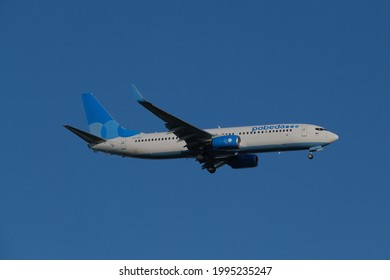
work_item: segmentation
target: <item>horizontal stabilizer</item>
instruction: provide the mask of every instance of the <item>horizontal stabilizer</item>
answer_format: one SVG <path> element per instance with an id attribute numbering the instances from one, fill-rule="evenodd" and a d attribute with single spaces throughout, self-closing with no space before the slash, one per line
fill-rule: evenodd
<path id="1" fill-rule="evenodd" d="M 105 142 L 106 140 L 91 134 L 81 130 L 68 125 L 64 125 L 65 129 L 66 128 L 81 138 L 87 142 L 91 144 L 97 144 Z"/>

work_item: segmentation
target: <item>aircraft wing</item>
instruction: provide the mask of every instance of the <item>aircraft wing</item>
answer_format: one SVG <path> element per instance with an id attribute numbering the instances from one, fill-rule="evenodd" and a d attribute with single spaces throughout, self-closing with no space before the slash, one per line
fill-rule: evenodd
<path id="1" fill-rule="evenodd" d="M 170 114 L 155 106 L 151 103 L 146 100 L 145 99 L 134 85 L 131 85 L 131 89 L 136 101 L 161 119 L 166 122 L 165 126 L 174 134 L 181 140 L 186 142 L 187 149 L 195 149 L 200 147 L 207 142 L 211 140 L 213 135 L 186 122 Z"/>

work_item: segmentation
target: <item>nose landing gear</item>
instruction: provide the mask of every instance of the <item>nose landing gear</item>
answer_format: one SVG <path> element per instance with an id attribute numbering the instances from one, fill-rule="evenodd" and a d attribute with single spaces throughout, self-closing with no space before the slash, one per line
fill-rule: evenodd
<path id="1" fill-rule="evenodd" d="M 313 160 L 314 155 L 313 157 L 313 152 L 317 152 L 323 150 L 323 146 L 322 145 L 318 145 L 318 146 L 311 147 L 309 150 L 308 158 L 311 160 L 312 158 Z"/>

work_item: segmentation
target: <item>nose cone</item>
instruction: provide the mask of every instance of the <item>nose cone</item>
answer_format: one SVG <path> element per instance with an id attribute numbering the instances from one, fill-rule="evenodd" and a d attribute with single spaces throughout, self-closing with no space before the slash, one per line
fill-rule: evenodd
<path id="1" fill-rule="evenodd" d="M 330 141 L 330 143 L 332 143 L 338 140 L 339 138 L 339 136 L 337 134 L 330 132 L 328 136 Z"/>

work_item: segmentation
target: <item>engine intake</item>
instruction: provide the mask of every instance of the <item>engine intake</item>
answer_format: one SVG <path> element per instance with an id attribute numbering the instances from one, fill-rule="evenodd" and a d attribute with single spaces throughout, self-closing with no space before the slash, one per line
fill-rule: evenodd
<path id="1" fill-rule="evenodd" d="M 257 167 L 258 165 L 258 157 L 257 155 L 247 154 L 242 154 L 244 155 L 239 155 L 233 158 L 227 163 L 230 167 L 234 169 L 245 168 L 250 168 Z"/>
<path id="2" fill-rule="evenodd" d="M 220 136 L 212 139 L 211 144 L 213 148 L 218 149 L 236 149 L 240 147 L 240 144 L 241 140 L 239 136 L 233 135 L 229 135 L 225 136 Z"/>

